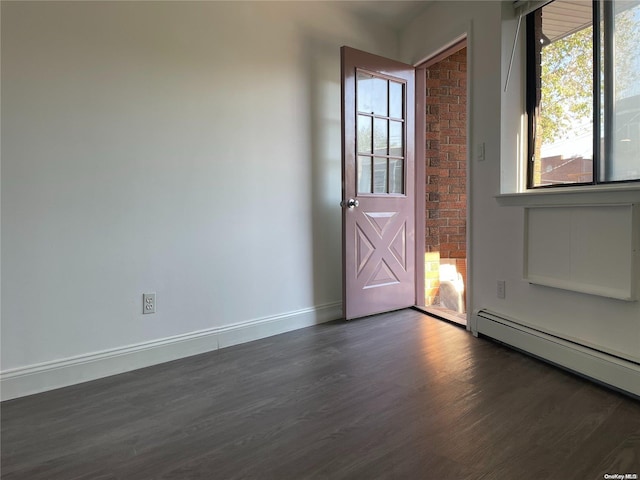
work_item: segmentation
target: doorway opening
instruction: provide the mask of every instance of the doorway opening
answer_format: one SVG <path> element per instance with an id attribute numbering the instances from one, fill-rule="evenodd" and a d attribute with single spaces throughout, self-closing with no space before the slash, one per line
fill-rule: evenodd
<path id="1" fill-rule="evenodd" d="M 424 64 L 426 96 L 425 109 L 425 231 L 424 267 L 425 277 L 424 305 L 427 312 L 459 324 L 466 325 L 467 269 L 467 48 L 466 39 L 449 48 Z"/>

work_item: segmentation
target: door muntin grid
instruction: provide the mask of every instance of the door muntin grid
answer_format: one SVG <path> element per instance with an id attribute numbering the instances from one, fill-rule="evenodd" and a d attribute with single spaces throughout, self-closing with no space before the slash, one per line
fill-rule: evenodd
<path id="1" fill-rule="evenodd" d="M 356 81 L 356 107 L 357 111 L 356 136 L 357 159 L 356 164 L 356 189 L 358 195 L 404 195 L 406 190 L 405 185 L 405 145 L 406 141 L 405 112 L 406 87 L 405 82 L 384 77 L 358 69 Z"/>

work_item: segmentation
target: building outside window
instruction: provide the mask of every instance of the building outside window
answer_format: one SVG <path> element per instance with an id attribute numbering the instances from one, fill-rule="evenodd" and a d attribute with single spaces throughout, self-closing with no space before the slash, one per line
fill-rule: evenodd
<path id="1" fill-rule="evenodd" d="M 640 180 L 640 1 L 617 0 L 609 1 L 553 0 L 527 15 L 527 51 L 528 183 L 529 188 L 636 181 Z"/>

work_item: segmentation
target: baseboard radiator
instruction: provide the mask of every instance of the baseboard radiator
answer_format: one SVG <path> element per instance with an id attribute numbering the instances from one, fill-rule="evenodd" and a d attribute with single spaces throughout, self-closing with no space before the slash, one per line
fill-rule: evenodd
<path id="1" fill-rule="evenodd" d="M 517 320 L 489 310 L 482 309 L 474 312 L 474 319 L 478 334 L 488 337 L 562 368 L 635 397 L 640 398 L 640 365 L 604 352 L 569 341 L 520 324 Z"/>

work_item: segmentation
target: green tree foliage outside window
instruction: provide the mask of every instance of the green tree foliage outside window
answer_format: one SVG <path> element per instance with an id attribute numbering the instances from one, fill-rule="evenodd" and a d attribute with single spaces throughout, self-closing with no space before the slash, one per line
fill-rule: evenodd
<path id="1" fill-rule="evenodd" d="M 534 77 L 529 76 L 530 95 L 535 90 L 536 103 L 528 110 L 533 121 L 530 132 L 534 141 L 530 157 L 533 161 L 529 176 L 529 184 L 534 187 L 561 184 L 640 180 L 640 1 L 615 0 L 593 3 L 601 20 L 599 38 L 594 38 L 593 22 L 589 20 L 587 9 L 593 13 L 588 3 L 578 5 L 584 19 L 582 24 L 575 21 L 580 16 L 574 16 L 576 4 L 567 0 L 556 0 L 532 14 L 528 25 L 532 33 L 527 36 L 538 54 Z M 600 167 L 597 179 L 594 175 L 594 164 Z M 595 105 L 601 105 L 597 112 L 593 110 Z M 594 74 L 600 76 L 596 85 Z M 599 84 L 599 91 L 594 86 Z"/>

